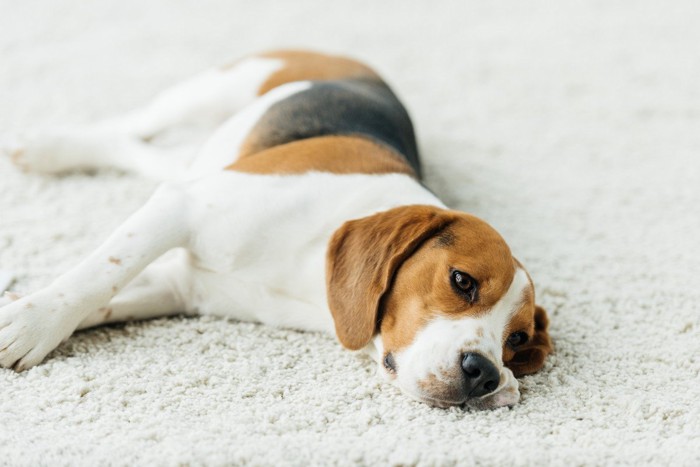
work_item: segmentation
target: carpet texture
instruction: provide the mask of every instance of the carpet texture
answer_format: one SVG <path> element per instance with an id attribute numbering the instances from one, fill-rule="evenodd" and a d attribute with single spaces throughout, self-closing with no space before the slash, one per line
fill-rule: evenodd
<path id="1" fill-rule="evenodd" d="M 0 369 L 0 464 L 35 465 L 161 464 L 338 465 L 700 465 L 700 85 L 698 3 L 693 1 L 530 2 L 274 1 L 0 1 L 0 133 L 106 117 L 142 103 L 160 89 L 205 68 L 253 51 L 276 47 L 310 47 L 355 55 L 374 65 L 399 92 L 415 119 L 429 184 L 448 204 L 485 218 L 502 233 L 535 279 L 539 301 L 549 312 L 556 351 L 539 374 L 521 379 L 522 404 L 489 412 L 435 409 L 409 400 L 375 376 L 373 363 L 341 349 L 332 337 L 214 319 L 166 319 L 102 328 L 77 334 L 39 366 L 21 375 Z M 36 290 L 77 262 L 149 196 L 155 185 L 138 177 L 115 172 L 47 178 L 20 174 L 5 160 L 0 160 L 0 267 L 17 273 L 16 291 Z"/>

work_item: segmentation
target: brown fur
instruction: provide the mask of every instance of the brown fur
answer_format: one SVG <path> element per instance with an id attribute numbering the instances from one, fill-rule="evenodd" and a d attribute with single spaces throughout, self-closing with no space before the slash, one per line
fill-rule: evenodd
<path id="1" fill-rule="evenodd" d="M 382 298 L 390 287 L 396 270 L 426 240 L 442 230 L 457 218 L 453 212 L 426 206 L 404 206 L 363 218 L 347 222 L 332 235 L 327 254 L 327 270 L 326 275 L 329 306 L 335 322 L 336 333 L 340 341 L 345 347 L 355 350 L 362 348 L 370 341 L 377 329 Z M 414 320 L 422 317 L 416 316 Z"/>
<path id="2" fill-rule="evenodd" d="M 509 248 L 497 232 L 480 219 L 467 214 L 450 211 L 455 221 L 433 241 L 426 243 L 413 255 L 405 261 L 398 271 L 392 288 L 386 295 L 384 316 L 381 326 L 382 338 L 386 351 L 396 352 L 410 344 L 418 331 L 433 317 L 438 316 L 460 318 L 466 316 L 477 316 L 487 312 L 507 291 L 514 277 L 515 267 Z M 466 271 L 479 282 L 479 302 L 471 305 L 453 290 L 450 280 L 450 268 Z M 448 233 L 451 239 L 449 247 L 441 240 Z"/>
<path id="3" fill-rule="evenodd" d="M 553 352 L 554 348 L 548 332 L 548 327 L 549 321 L 545 310 L 539 306 L 534 306 L 533 302 L 524 312 L 521 309 L 520 317 L 511 321 L 510 326 L 513 332 L 520 330 L 530 329 L 529 335 L 531 336 L 529 340 L 526 344 L 515 350 L 511 349 L 506 345 L 504 349 L 503 359 L 506 366 L 511 369 L 516 377 L 537 372 L 541 369 L 547 356 Z M 527 314 L 523 320 L 522 313 Z"/>
<path id="4" fill-rule="evenodd" d="M 537 372 L 543 365 L 546 357 L 555 350 L 548 333 L 548 319 L 546 311 L 540 306 L 535 305 L 535 291 L 533 282 L 530 276 L 519 261 L 514 258 L 515 263 L 526 272 L 530 286 L 526 291 L 519 309 L 512 317 L 502 337 L 503 341 L 503 360 L 505 365 L 512 370 L 516 377 Z M 512 349 L 507 343 L 507 339 L 513 332 L 526 332 L 530 337 L 527 343 L 516 349 Z"/>
<path id="5" fill-rule="evenodd" d="M 260 57 L 280 59 L 285 61 L 284 67 L 270 76 L 258 90 L 258 95 L 264 94 L 270 90 L 283 84 L 290 82 L 308 80 L 327 80 L 349 78 L 365 78 L 381 80 L 378 74 L 367 66 L 359 62 L 345 57 L 333 56 L 314 52 L 289 50 L 287 51 L 273 51 L 261 54 Z"/>
<path id="6" fill-rule="evenodd" d="M 371 174 L 401 173 L 416 177 L 414 171 L 401 157 L 388 147 L 361 137 L 339 136 L 325 136 L 296 141 L 267 149 L 255 154 L 255 157 L 242 157 L 226 169 L 242 172 L 261 174 L 297 174 L 314 171 L 347 174 L 354 173 Z"/>
<path id="7" fill-rule="evenodd" d="M 424 395 L 428 395 L 433 403 L 439 406 L 447 406 L 463 400 L 464 394 L 463 380 L 462 375 L 457 373 L 461 372 L 459 365 L 455 365 L 449 370 L 443 370 L 440 377 L 430 373 L 425 379 L 418 381 L 417 385 Z M 463 384 L 455 384 L 457 382 Z"/>

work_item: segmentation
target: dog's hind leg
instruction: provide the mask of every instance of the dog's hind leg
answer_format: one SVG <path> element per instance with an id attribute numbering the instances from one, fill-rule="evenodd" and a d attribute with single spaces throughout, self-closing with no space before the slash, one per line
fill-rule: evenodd
<path id="1" fill-rule="evenodd" d="M 148 178 L 159 181 L 177 180 L 181 178 L 187 161 L 196 153 L 197 148 L 187 145 L 164 147 L 149 144 L 119 132 L 104 128 L 86 126 L 88 127 L 63 128 L 45 131 L 32 136 L 24 136 L 21 145 L 8 150 L 13 162 L 23 171 L 47 174 L 57 174 L 79 170 L 91 170 L 103 168 L 113 168 L 138 173 Z"/>
<path id="2" fill-rule="evenodd" d="M 259 89 L 272 74 L 284 66 L 284 62 L 278 59 L 252 56 L 240 60 L 230 66 L 212 68 L 161 92 L 149 103 L 143 107 L 125 115 L 108 120 L 103 123 L 146 141 L 153 139 L 163 132 L 182 127 L 198 128 L 210 131 L 217 127 L 224 121 L 257 98 Z"/>
<path id="3" fill-rule="evenodd" d="M 188 211 L 188 200 L 185 190 L 177 185 L 167 184 L 160 187 L 146 204 L 134 214 L 108 238 L 106 242 L 85 260 L 40 291 L 23 297 L 0 308 L 0 366 L 22 370 L 37 364 L 52 350 L 71 335 L 86 318 L 96 311 L 109 306 L 110 301 L 150 264 L 171 249 L 187 246 L 189 242 Z"/>
<path id="4" fill-rule="evenodd" d="M 253 56 L 239 61 L 233 66 L 210 69 L 162 92 L 147 105 L 126 114 L 86 125 L 65 126 L 30 132 L 11 138 L 4 144 L 6 152 L 18 166 L 29 171 L 53 174 L 75 170 L 113 168 L 135 172 L 159 180 L 177 179 L 195 154 L 198 142 L 168 141 L 168 137 L 180 132 L 190 136 L 192 132 L 203 132 L 207 135 L 237 111 L 256 99 L 261 85 L 285 63 L 279 59 Z M 158 140 L 163 134 L 165 141 Z"/>

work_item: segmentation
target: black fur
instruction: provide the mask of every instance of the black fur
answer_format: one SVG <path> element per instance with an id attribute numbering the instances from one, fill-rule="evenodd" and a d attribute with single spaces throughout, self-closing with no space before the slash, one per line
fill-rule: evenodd
<path id="1" fill-rule="evenodd" d="M 273 105 L 262 117 L 252 131 L 256 136 L 256 151 L 303 139 L 327 135 L 353 135 L 364 136 L 387 145 L 403 156 L 420 178 L 421 172 L 419 158 L 413 127 L 408 113 L 395 95 L 387 85 L 381 81 L 368 79 L 346 79 L 340 80 L 314 82 L 311 88 L 291 96 Z"/>

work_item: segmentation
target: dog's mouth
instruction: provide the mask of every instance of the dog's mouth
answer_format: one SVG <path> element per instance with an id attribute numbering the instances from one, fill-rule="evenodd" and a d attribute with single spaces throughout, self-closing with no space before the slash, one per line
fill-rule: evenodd
<path id="1" fill-rule="evenodd" d="M 465 396 L 458 399 L 439 397 L 424 393 L 419 393 L 399 386 L 402 392 L 407 395 L 412 399 L 436 408 L 447 409 L 451 407 L 461 407 L 474 410 L 490 410 L 502 407 L 511 407 L 516 404 L 519 399 L 519 392 L 516 387 L 512 389 L 509 384 L 501 384 L 495 391 L 480 397 L 471 397 Z"/>
<path id="2" fill-rule="evenodd" d="M 437 408 L 442 408 L 444 409 L 455 406 L 461 406 L 466 403 L 468 398 L 465 398 L 461 400 L 452 400 L 435 397 L 429 395 L 423 394 L 419 394 L 413 391 L 405 389 L 399 385 L 398 386 L 401 391 L 412 399 L 419 402 L 424 403 Z"/>
<path id="3" fill-rule="evenodd" d="M 511 407 L 515 405 L 515 402 L 499 403 L 497 401 L 493 396 L 497 396 L 497 393 L 492 393 L 483 397 L 469 398 L 459 401 L 455 401 L 443 400 L 426 396 L 415 397 L 415 399 L 434 407 L 442 409 L 447 409 L 451 407 L 461 407 L 466 409 L 479 410 L 491 410 L 503 407 Z"/>
<path id="4" fill-rule="evenodd" d="M 418 399 L 422 402 L 434 407 L 439 408 L 445 409 L 456 406 L 462 406 L 466 404 L 468 400 L 456 401 L 450 401 L 434 398 L 423 396 Z"/>

